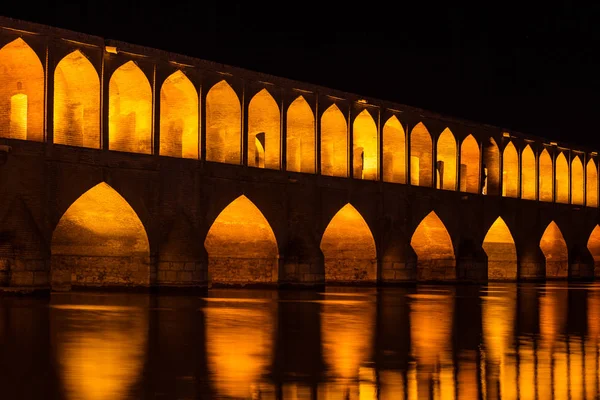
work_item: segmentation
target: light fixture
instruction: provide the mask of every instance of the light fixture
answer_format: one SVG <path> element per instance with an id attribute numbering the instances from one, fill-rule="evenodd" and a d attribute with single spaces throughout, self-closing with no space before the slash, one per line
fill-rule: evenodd
<path id="1" fill-rule="evenodd" d="M 117 48 L 114 46 L 105 46 L 105 51 L 109 53 L 116 54 L 117 54 Z"/>

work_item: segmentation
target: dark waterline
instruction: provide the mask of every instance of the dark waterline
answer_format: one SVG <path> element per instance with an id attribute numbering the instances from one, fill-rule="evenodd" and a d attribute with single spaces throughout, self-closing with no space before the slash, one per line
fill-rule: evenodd
<path id="1" fill-rule="evenodd" d="M 48 299 L 0 297 L 0 391 L 3 399 L 355 399 L 598 399 L 599 390 L 600 284 L 549 283 L 545 284 L 502 284 L 483 286 L 418 286 L 414 288 L 328 288 L 323 292 L 215 289 L 205 297 L 107 293 L 78 293 L 54 294 Z"/>

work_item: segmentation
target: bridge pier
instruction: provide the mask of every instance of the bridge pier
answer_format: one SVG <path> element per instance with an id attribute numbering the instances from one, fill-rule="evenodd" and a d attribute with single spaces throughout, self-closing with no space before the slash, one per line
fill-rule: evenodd
<path id="1" fill-rule="evenodd" d="M 544 255 L 538 244 L 531 241 L 522 247 L 518 253 L 518 280 L 532 280 L 545 279 L 546 275 L 546 260 Z"/>

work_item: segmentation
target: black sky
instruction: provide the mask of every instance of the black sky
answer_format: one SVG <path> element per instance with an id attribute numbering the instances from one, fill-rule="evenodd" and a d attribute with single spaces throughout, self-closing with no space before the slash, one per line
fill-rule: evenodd
<path id="1" fill-rule="evenodd" d="M 598 7 L 564 4 L 528 6 L 526 2 L 515 8 L 486 4 L 459 9 L 457 2 L 453 8 L 432 2 L 323 2 L 312 4 L 298 1 L 260 2 L 193 1 L 187 2 L 163 1 L 83 1 L 77 2 L 48 2 L 37 5 L 28 1 L 0 3 L 0 14 L 133 43 L 153 47 L 391 101 L 563 141 L 600 148 L 600 15 Z"/>

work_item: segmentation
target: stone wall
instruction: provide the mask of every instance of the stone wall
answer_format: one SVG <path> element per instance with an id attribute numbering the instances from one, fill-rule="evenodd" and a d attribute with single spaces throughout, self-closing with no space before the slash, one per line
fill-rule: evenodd
<path id="1" fill-rule="evenodd" d="M 265 259 L 255 258 L 249 259 L 245 258 L 221 257 L 209 257 L 208 268 L 209 279 L 210 283 L 218 285 L 272 284 L 276 284 L 278 280 L 279 259 Z"/>

